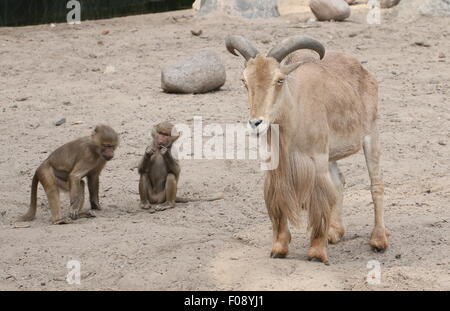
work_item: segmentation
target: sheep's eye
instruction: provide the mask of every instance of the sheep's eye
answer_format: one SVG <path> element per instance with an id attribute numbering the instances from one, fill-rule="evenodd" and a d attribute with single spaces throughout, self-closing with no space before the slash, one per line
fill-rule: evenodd
<path id="1" fill-rule="evenodd" d="M 281 78 L 277 80 L 277 84 L 281 84 L 280 85 L 284 83 L 285 79 L 283 78 Z"/>
<path id="2" fill-rule="evenodd" d="M 242 82 L 245 88 L 249 88 L 247 86 L 247 81 L 246 83 L 245 79 L 241 79 Z"/>

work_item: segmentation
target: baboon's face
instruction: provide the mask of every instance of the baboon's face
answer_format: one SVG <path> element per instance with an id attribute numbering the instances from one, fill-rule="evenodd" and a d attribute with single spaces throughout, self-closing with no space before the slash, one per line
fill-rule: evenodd
<path id="1" fill-rule="evenodd" d="M 277 109 L 276 100 L 279 96 L 286 76 L 280 69 L 279 63 L 273 58 L 264 56 L 260 54 L 254 58 L 249 60 L 243 73 L 242 80 L 247 90 L 250 113 L 248 122 L 248 126 L 253 134 L 263 134 L 274 120 L 277 113 Z"/>
<path id="2" fill-rule="evenodd" d="M 92 140 L 98 151 L 97 151 L 104 160 L 108 161 L 112 160 L 114 156 L 114 152 L 117 147 L 119 143 L 119 139 L 118 135 L 111 127 L 104 125 L 97 125 L 92 135 Z"/>
<path id="3" fill-rule="evenodd" d="M 107 161 L 108 161 L 112 160 L 114 156 L 114 152 L 116 148 L 116 143 L 112 142 L 103 142 L 101 146 L 101 154 L 103 158 Z"/>
<path id="4" fill-rule="evenodd" d="M 173 138 L 172 137 L 161 133 L 157 133 L 156 136 L 157 144 L 160 146 L 168 147 L 171 143 Z"/>

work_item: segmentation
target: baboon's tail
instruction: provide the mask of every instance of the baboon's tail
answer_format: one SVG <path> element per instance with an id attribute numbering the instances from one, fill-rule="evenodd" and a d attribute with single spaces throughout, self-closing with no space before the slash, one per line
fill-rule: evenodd
<path id="1" fill-rule="evenodd" d="M 219 194 L 204 198 L 190 198 L 180 197 L 176 197 L 176 202 L 179 203 L 197 202 L 200 201 L 214 201 L 218 200 L 223 199 L 223 193 L 221 193 Z"/>
<path id="2" fill-rule="evenodd" d="M 19 218 L 20 221 L 31 221 L 35 219 L 36 212 L 37 208 L 37 191 L 39 180 L 37 173 L 35 173 L 32 180 L 31 191 L 31 197 L 29 211 L 28 209 L 27 213 Z"/>

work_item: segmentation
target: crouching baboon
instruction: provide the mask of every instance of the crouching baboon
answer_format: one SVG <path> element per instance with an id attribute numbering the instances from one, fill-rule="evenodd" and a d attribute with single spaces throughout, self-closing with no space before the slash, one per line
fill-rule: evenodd
<path id="1" fill-rule="evenodd" d="M 174 142 L 180 137 L 180 133 L 173 133 L 174 125 L 169 122 L 163 122 L 154 126 L 152 130 L 152 143 L 147 148 L 138 168 L 140 176 L 139 186 L 140 202 L 141 209 L 150 209 L 151 211 L 162 210 L 175 207 L 175 202 L 184 203 L 196 201 L 210 201 L 222 199 L 222 195 L 218 195 L 213 197 L 203 199 L 183 198 L 177 196 L 177 187 L 181 169 L 178 160 L 174 159 L 171 153 L 171 149 Z M 160 204 L 165 202 L 165 205 L 156 209 L 151 206 L 151 204 Z"/>
<path id="2" fill-rule="evenodd" d="M 35 218 L 37 206 L 37 189 L 39 181 L 42 184 L 47 196 L 49 205 L 51 212 L 53 224 L 64 224 L 69 223 L 74 219 L 81 217 L 96 217 L 91 211 L 82 210 L 85 196 L 85 183 L 82 178 L 87 177 L 88 187 L 90 199 L 91 209 L 101 210 L 99 202 L 99 176 L 107 161 L 112 159 L 119 140 L 118 135 L 111 127 L 104 125 L 98 125 L 90 136 L 80 138 L 65 144 L 57 149 L 39 166 L 34 175 L 31 188 L 31 202 L 28 212 L 18 220 L 22 221 L 30 221 Z M 62 218 L 61 215 L 59 190 L 70 192 L 70 218 Z"/>

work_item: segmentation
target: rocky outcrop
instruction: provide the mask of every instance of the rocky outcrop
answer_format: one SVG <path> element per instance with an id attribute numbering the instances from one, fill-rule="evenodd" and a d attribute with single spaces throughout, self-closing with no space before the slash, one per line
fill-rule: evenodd
<path id="1" fill-rule="evenodd" d="M 230 15 L 240 16 L 248 18 L 263 18 L 278 17 L 279 15 L 277 4 L 277 0 L 203 0 L 194 5 L 198 10 L 198 15 L 205 15 L 213 12 L 217 12 L 224 13 Z"/>
<path id="2" fill-rule="evenodd" d="M 450 0 L 410 0 L 406 1 L 401 1 L 396 9 L 398 12 L 398 16 L 404 18 L 412 18 L 420 16 L 450 16 Z"/>

